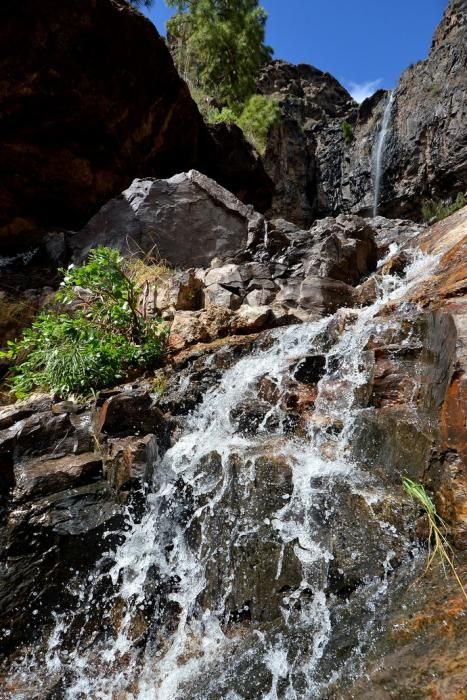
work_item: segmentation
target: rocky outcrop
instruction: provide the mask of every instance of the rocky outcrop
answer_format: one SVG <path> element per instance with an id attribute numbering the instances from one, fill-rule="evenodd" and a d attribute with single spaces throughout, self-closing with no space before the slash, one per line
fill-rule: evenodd
<path id="1" fill-rule="evenodd" d="M 27 238 L 29 232 L 59 227 L 78 228 L 110 197 L 120 191 L 137 175 L 156 173 L 163 176 L 192 166 L 197 159 L 202 120 L 185 84 L 179 77 L 163 40 L 149 21 L 122 0 L 68 1 L 58 14 L 56 4 L 47 0 L 39 6 L 29 0 L 8 0 L 1 5 L 1 76 L 0 93 L 2 104 L 0 130 L 2 142 L 0 196 L 1 203 L 0 240 L 3 251 L 18 248 L 18 237 Z"/>
<path id="2" fill-rule="evenodd" d="M 281 116 L 270 132 L 264 157 L 265 167 L 276 187 L 272 206 L 268 213 L 272 217 L 281 216 L 300 226 L 309 226 L 319 212 L 338 213 L 338 207 L 323 206 L 321 163 L 319 152 L 323 150 L 320 142 L 323 133 L 332 122 L 336 151 L 343 144 L 343 136 L 339 125 L 351 109 L 356 106 L 348 92 L 329 74 L 307 65 L 302 64 L 295 66 L 283 61 L 274 61 L 263 69 L 258 79 L 258 88 L 261 93 L 273 97 L 279 105 Z M 330 152 L 325 153 L 330 162 L 335 156 Z M 332 140 L 327 145 L 334 145 Z"/>
<path id="3" fill-rule="evenodd" d="M 264 160 L 266 169 L 277 187 L 270 214 L 280 215 L 301 226 L 308 226 L 314 218 L 341 213 L 371 214 L 375 204 L 375 160 L 377 141 L 389 95 L 382 89 L 358 106 L 335 79 L 310 66 L 295 66 L 277 60 L 265 68 L 258 81 L 259 91 L 275 98 L 280 106 L 281 118 L 271 130 Z M 381 190 L 379 200 L 379 211 L 386 216 L 420 219 L 423 200 L 452 199 L 467 189 L 467 144 L 465 133 L 467 84 L 465 79 L 467 10 L 463 0 L 451 0 L 436 32 L 428 59 L 407 69 L 395 91 L 383 153 Z"/>
<path id="4" fill-rule="evenodd" d="M 428 58 L 405 71 L 396 89 L 392 125 L 385 155 L 385 178 L 381 202 L 381 212 L 387 216 L 407 216 L 414 218 L 420 215 L 420 206 L 424 198 L 436 200 L 455 197 L 456 193 L 467 191 L 467 137 L 465 131 L 467 116 L 467 84 L 465 70 L 467 62 L 467 7 L 464 0 L 450 0 L 441 23 L 436 31 Z"/>
<path id="5" fill-rule="evenodd" d="M 0 6 L 0 137 L 2 144 L 0 159 L 0 255 L 9 255 L 36 247 L 39 235 L 52 230 L 79 229 L 108 199 L 127 187 L 135 177 L 167 177 L 192 167 L 207 171 L 243 198 L 260 208 L 268 205 L 272 188 L 259 160 L 238 130 L 220 127 L 211 135 L 204 123 L 186 85 L 178 75 L 167 47 L 152 23 L 123 0 L 70 0 L 57 11 L 56 2 L 45 0 L 39 5 L 31 0 L 5 0 Z"/>
<path id="6" fill-rule="evenodd" d="M 119 249 L 123 254 L 152 255 L 174 266 L 207 265 L 214 258 L 233 257 L 246 247 L 259 229 L 264 227 L 263 217 L 213 181 L 195 170 L 175 176 L 167 180 L 137 180 L 117 198 L 109 202 L 90 221 L 82 231 L 69 239 L 74 262 L 82 262 L 91 248 L 101 244 Z"/>
<path id="7" fill-rule="evenodd" d="M 77 571 L 86 574 L 110 544 L 117 542 L 124 524 L 124 505 L 130 505 L 134 515 L 137 510 L 139 497 L 152 477 L 152 469 L 158 457 L 167 448 L 168 427 L 148 388 L 125 388 L 102 393 L 94 404 L 81 405 L 68 401 L 54 403 L 49 396 L 39 396 L 25 403 L 3 408 L 0 412 L 0 626 L 3 650 L 10 648 L 26 635 L 32 637 L 40 624 L 47 620 L 58 599 L 67 604 L 60 592 L 66 584 L 72 581 Z M 10 635 L 4 636 L 5 627 L 11 627 Z"/>

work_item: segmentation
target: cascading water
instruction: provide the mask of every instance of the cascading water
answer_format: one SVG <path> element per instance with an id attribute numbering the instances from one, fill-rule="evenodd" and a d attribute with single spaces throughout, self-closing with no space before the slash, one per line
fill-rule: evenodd
<path id="1" fill-rule="evenodd" d="M 374 195 L 373 216 L 377 217 L 380 195 L 381 181 L 383 172 L 385 148 L 386 139 L 389 132 L 389 129 L 394 98 L 394 92 L 391 92 L 387 101 L 376 143 L 376 149 L 374 153 Z"/>
<path id="2" fill-rule="evenodd" d="M 385 302 L 399 298 L 433 266 L 433 259 L 416 258 L 403 279 L 388 276 L 381 279 L 378 302 L 362 310 L 349 310 L 334 317 L 273 331 L 251 353 L 231 365 L 188 418 L 181 436 L 157 466 L 144 517 L 130 524 L 125 541 L 102 561 L 81 591 L 77 609 L 58 612 L 43 653 L 26 654 L 13 672 L 18 699 L 35 697 L 21 692 L 21 684 L 40 686 L 44 678 L 53 679 L 60 691 L 48 697 L 106 700 L 220 700 L 264 700 L 317 698 L 336 669 L 326 675 L 321 668 L 333 626 L 326 586 L 333 555 L 331 551 L 332 527 L 340 487 L 360 495 L 371 505 L 383 497 L 381 484 L 358 467 L 352 455 L 352 438 L 357 419 L 363 409 L 358 395 L 368 378 L 363 352 Z M 301 425 L 292 424 L 284 406 L 288 385 L 303 363 L 308 358 L 307 372 L 316 374 L 317 392 L 311 410 L 303 412 Z M 364 579 L 366 606 L 370 612 L 385 595 L 393 553 L 389 548 L 376 563 L 378 574 Z M 244 406 L 259 397 L 269 396 L 269 410 L 244 420 Z M 391 531 L 387 521 L 375 521 L 381 533 Z M 395 547 L 403 535 L 391 533 Z"/>

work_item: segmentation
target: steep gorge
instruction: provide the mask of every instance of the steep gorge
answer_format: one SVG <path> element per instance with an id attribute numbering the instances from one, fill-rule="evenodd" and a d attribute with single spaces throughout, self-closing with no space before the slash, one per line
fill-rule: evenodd
<path id="1" fill-rule="evenodd" d="M 134 96 L 147 80 L 125 62 L 138 41 L 159 67 L 149 107 L 131 102 L 121 84 L 102 114 L 83 89 L 73 95 L 80 107 L 69 130 L 78 129 L 57 161 L 54 138 L 27 161 L 15 156 L 64 117 L 65 95 L 54 95 L 63 110 L 50 112 L 51 84 L 65 86 L 68 73 L 35 77 L 30 91 L 11 81 L 18 91 L 0 121 L 8 126 L 8 163 L 23 170 L 3 179 L 5 252 L 36 251 L 37 235 L 45 242 L 32 260 L 42 285 L 57 264 L 82 263 L 93 246 L 106 245 L 143 258 L 156 248 L 170 267 L 162 281 L 145 280 L 140 305 L 149 316 L 161 315 L 170 325 L 166 356 L 160 368 L 136 375 L 85 400 L 42 394 L 0 408 L 0 696 L 6 700 L 221 700 L 349 700 L 353 698 L 461 699 L 467 683 L 465 656 L 465 597 L 438 561 L 426 572 L 428 525 L 425 513 L 404 493 L 403 476 L 424 484 L 447 526 L 461 580 L 467 573 L 467 461 L 465 431 L 467 336 L 467 207 L 431 227 L 388 216 L 419 215 L 422 197 L 443 197 L 464 189 L 466 156 L 461 127 L 465 106 L 464 2 L 451 0 L 428 59 L 404 74 L 389 112 L 381 180 L 381 216 L 374 216 L 373 156 L 389 96 L 381 91 L 358 107 L 334 78 L 312 67 L 272 62 L 259 77 L 259 89 L 280 99 L 282 115 L 270 135 L 263 164 L 235 127 L 220 125 L 209 133 L 155 30 L 121 0 L 96 0 L 80 7 L 72 0 L 66 6 L 82 18 L 69 31 L 101 40 L 104 58 L 110 47 L 127 68 Z M 69 156 L 88 145 L 82 114 L 113 131 L 112 112 L 121 126 L 134 108 L 130 142 L 146 134 L 123 169 L 117 152 L 100 135 L 101 154 L 88 160 L 94 183 L 104 182 L 105 190 L 79 189 Z M 91 24 L 96 8 L 128 31 L 131 41 L 123 47 Z M 32 286 L 30 266 L 0 267 L 2 285 Z M 22 113 L 28 95 L 44 119 L 33 134 L 28 119 L 15 130 L 13 115 Z M 51 231 L 47 190 L 62 204 L 64 216 Z M 43 46 L 55 41 L 43 27 L 36 36 Z M 353 141 L 345 143 L 342 121 L 353 125 Z M 112 185 L 98 174 L 106 157 Z M 26 212 L 27 229 L 9 226 Z M 25 0 L 32 21 L 24 31 L 41 24 Z M 442 90 L 435 95 L 429 86 L 443 76 Z M 86 86 L 96 77 L 81 65 Z"/>

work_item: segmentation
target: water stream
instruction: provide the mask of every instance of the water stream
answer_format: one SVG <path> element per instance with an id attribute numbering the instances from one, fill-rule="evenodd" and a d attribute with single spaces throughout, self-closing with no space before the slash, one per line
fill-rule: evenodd
<path id="1" fill-rule="evenodd" d="M 394 92 L 391 92 L 387 101 L 376 143 L 376 148 L 374 156 L 374 195 L 373 216 L 376 217 L 378 213 L 378 209 L 380 198 L 381 182 L 384 169 L 384 165 L 385 145 L 388 134 L 390 130 L 390 123 L 393 103 L 394 101 Z"/>
<path id="2" fill-rule="evenodd" d="M 384 302 L 399 298 L 434 265 L 432 259 L 416 257 L 404 280 L 387 276 L 380 281 L 378 302 L 362 310 L 351 310 L 326 319 L 273 331 L 247 355 L 228 368 L 187 420 L 181 436 L 156 467 L 146 512 L 140 521 L 130 522 L 125 541 L 102 561 L 80 590 L 80 603 L 75 610 L 57 611 L 56 623 L 45 644 L 45 652 L 25 656 L 14 672 L 19 685 L 55 678 L 66 700 L 177 700 L 184 697 L 193 700 L 275 700 L 319 697 L 324 682 L 321 664 L 334 628 L 326 589 L 330 562 L 332 533 L 326 524 L 333 513 L 335 495 L 340 487 L 363 496 L 372 505 L 385 495 L 381 484 L 360 471 L 352 455 L 352 437 L 356 419 L 363 409 L 358 392 L 369 380 L 362 353 Z M 312 358 L 310 371 L 321 368 L 313 410 L 303 412 L 301 426 L 291 426 L 285 403 L 290 382 L 306 358 Z M 382 553 L 378 575 L 365 579 L 367 609 L 374 609 L 386 594 L 392 551 Z M 269 397 L 269 407 L 255 422 L 246 408 L 260 398 Z M 377 523 L 382 533 L 390 527 L 383 521 Z M 17 699 L 31 697 L 18 691 Z M 403 536 L 394 532 L 394 542 Z"/>

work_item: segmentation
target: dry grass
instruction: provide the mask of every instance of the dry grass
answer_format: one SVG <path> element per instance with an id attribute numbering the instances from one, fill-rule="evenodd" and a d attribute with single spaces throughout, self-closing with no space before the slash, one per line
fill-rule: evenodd
<path id="1" fill-rule="evenodd" d="M 132 258 L 125 263 L 125 271 L 130 278 L 138 287 L 142 287 L 147 283 L 157 285 L 167 278 L 171 271 L 169 267 L 163 263 L 148 259 L 150 260 L 136 258 Z"/>
<path id="2" fill-rule="evenodd" d="M 39 303 L 35 300 L 29 298 L 14 296 L 0 291 L 0 347 L 5 347 L 8 340 L 13 340 L 20 335 L 20 331 L 31 323 L 39 310 Z"/>

